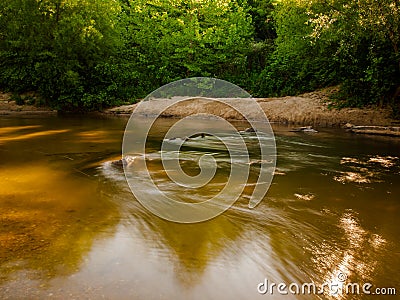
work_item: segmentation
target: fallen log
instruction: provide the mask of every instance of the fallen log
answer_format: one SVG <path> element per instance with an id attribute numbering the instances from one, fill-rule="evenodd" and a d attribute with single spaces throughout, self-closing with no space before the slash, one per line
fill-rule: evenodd
<path id="1" fill-rule="evenodd" d="M 354 126 L 349 127 L 350 132 L 352 132 L 358 134 L 363 134 L 378 135 L 387 136 L 400 137 L 400 127 L 384 126 L 356 126 L 352 125 Z"/>

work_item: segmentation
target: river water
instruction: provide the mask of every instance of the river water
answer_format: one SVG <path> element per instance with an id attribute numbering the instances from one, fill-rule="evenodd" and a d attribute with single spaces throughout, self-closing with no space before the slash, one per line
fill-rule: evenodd
<path id="1" fill-rule="evenodd" d="M 252 177 L 256 176 L 259 168 L 257 163 L 251 165 L 250 181 L 241 198 L 225 213 L 208 221 L 195 224 L 179 224 L 163 220 L 146 210 L 134 197 L 130 191 L 121 168 L 109 162 L 121 157 L 121 143 L 127 119 L 47 117 L 2 117 L 0 121 L 0 299 L 67 299 L 295 299 L 368 299 L 372 296 L 362 293 L 363 284 L 371 284 L 366 292 L 376 293 L 378 288 L 394 288 L 400 292 L 400 139 L 360 136 L 333 129 L 322 129 L 318 134 L 292 133 L 288 127 L 273 125 L 277 147 L 277 166 L 271 186 L 263 201 L 254 209 L 249 209 L 247 194 L 251 193 Z M 172 124 L 173 120 L 159 120 L 149 138 L 148 149 L 153 158 L 149 166 L 150 172 L 161 189 L 181 198 L 182 192 L 173 188 L 168 180 L 157 155 L 163 132 Z M 214 147 L 210 153 L 215 156 L 221 175 L 212 185 L 185 195 L 194 200 L 215 194 L 229 168 L 226 149 Z M 207 137 L 183 151 L 183 160 L 187 173 L 194 175 L 199 171 L 195 160 L 207 147 Z M 319 289 L 325 283 L 334 288 L 321 294 L 302 295 L 301 288 L 304 283 L 312 283 Z M 360 294 L 345 292 L 344 284 L 359 283 Z M 246 123 L 235 123 L 236 128 L 245 129 Z M 278 292 L 276 285 L 281 283 L 287 285 Z"/>

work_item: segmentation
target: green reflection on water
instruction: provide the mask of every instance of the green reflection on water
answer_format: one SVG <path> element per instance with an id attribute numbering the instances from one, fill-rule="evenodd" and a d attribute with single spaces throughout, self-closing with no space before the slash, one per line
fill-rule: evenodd
<path id="1" fill-rule="evenodd" d="M 164 221 L 147 212 L 133 197 L 126 185 L 121 169 L 103 163 L 119 157 L 124 120 L 46 118 L 42 119 L 1 119 L 0 137 L 0 295 L 21 299 L 32 295 L 38 298 L 51 294 L 57 298 L 64 298 L 66 291 L 75 298 L 104 296 L 117 299 L 127 297 L 139 299 L 160 297 L 179 299 L 229 298 L 250 299 L 257 297 L 256 285 L 266 277 L 272 281 L 322 282 L 333 281 L 337 272 L 344 272 L 353 283 L 369 281 L 377 286 L 399 286 L 400 253 L 399 186 L 400 169 L 398 140 L 382 138 L 369 139 L 326 131 L 316 135 L 289 134 L 285 127 L 277 127 L 278 167 L 275 178 L 266 198 L 255 210 L 248 210 L 247 205 L 252 186 L 246 188 L 244 196 L 231 210 L 208 222 L 190 225 L 176 224 Z M 172 122 L 164 119 L 154 133 L 154 140 L 159 142 L 159 134 Z M 196 174 L 198 170 L 195 164 L 187 163 L 188 174 Z M 28 292 L 11 288 L 25 286 L 28 281 L 31 288 Z M 161 165 L 156 160 L 148 165 L 156 171 Z M 250 182 L 257 176 L 257 164 L 254 164 Z M 163 190 L 171 191 L 171 187 L 161 180 Z M 153 178 L 165 179 L 163 173 L 156 173 Z M 205 188 L 202 193 L 212 193 Z"/>

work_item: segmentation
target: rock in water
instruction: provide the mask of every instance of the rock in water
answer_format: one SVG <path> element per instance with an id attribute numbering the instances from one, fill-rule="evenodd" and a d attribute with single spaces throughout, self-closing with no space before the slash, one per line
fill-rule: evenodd
<path id="1" fill-rule="evenodd" d="M 314 129 L 310 126 L 306 126 L 304 127 L 293 128 L 293 129 L 289 131 L 292 132 L 304 132 L 313 133 L 317 133 L 318 131 Z"/>
<path id="2" fill-rule="evenodd" d="M 123 157 L 122 159 L 116 160 L 111 162 L 111 166 L 112 165 L 116 167 L 122 167 L 128 163 L 126 161 Z"/>
<path id="3" fill-rule="evenodd" d="M 243 131 L 245 132 L 252 133 L 252 132 L 256 132 L 256 130 L 254 128 L 250 127 L 251 128 L 247 128 Z"/>

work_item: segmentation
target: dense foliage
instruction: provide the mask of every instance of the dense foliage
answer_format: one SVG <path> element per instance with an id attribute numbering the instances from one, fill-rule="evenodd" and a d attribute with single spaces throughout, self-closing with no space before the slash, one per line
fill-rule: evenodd
<path id="1" fill-rule="evenodd" d="M 311 1 L 281 0 L 274 10 L 277 35 L 276 48 L 260 78 L 259 90 L 261 94 L 292 94 L 323 87 L 334 84 L 341 84 L 339 99 L 345 99 L 339 105 L 364 106 L 370 104 L 391 104 L 395 109 L 399 109 L 400 77 L 400 57 L 399 53 L 400 31 L 400 0 L 317 0 Z"/>
<path id="2" fill-rule="evenodd" d="M 337 84 L 341 86 L 339 105 L 363 106 L 370 104 L 391 105 L 399 110 L 400 78 L 400 0 L 394 0 L 226 0 L 215 1 L 199 0 L 1 0 L 0 8 L 0 89 L 16 92 L 38 91 L 48 104 L 60 110 L 79 111 L 99 109 L 125 101 L 134 101 L 164 84 L 182 78 L 197 76 L 217 77 L 236 83 L 256 96 L 263 96 L 295 94 Z"/>

